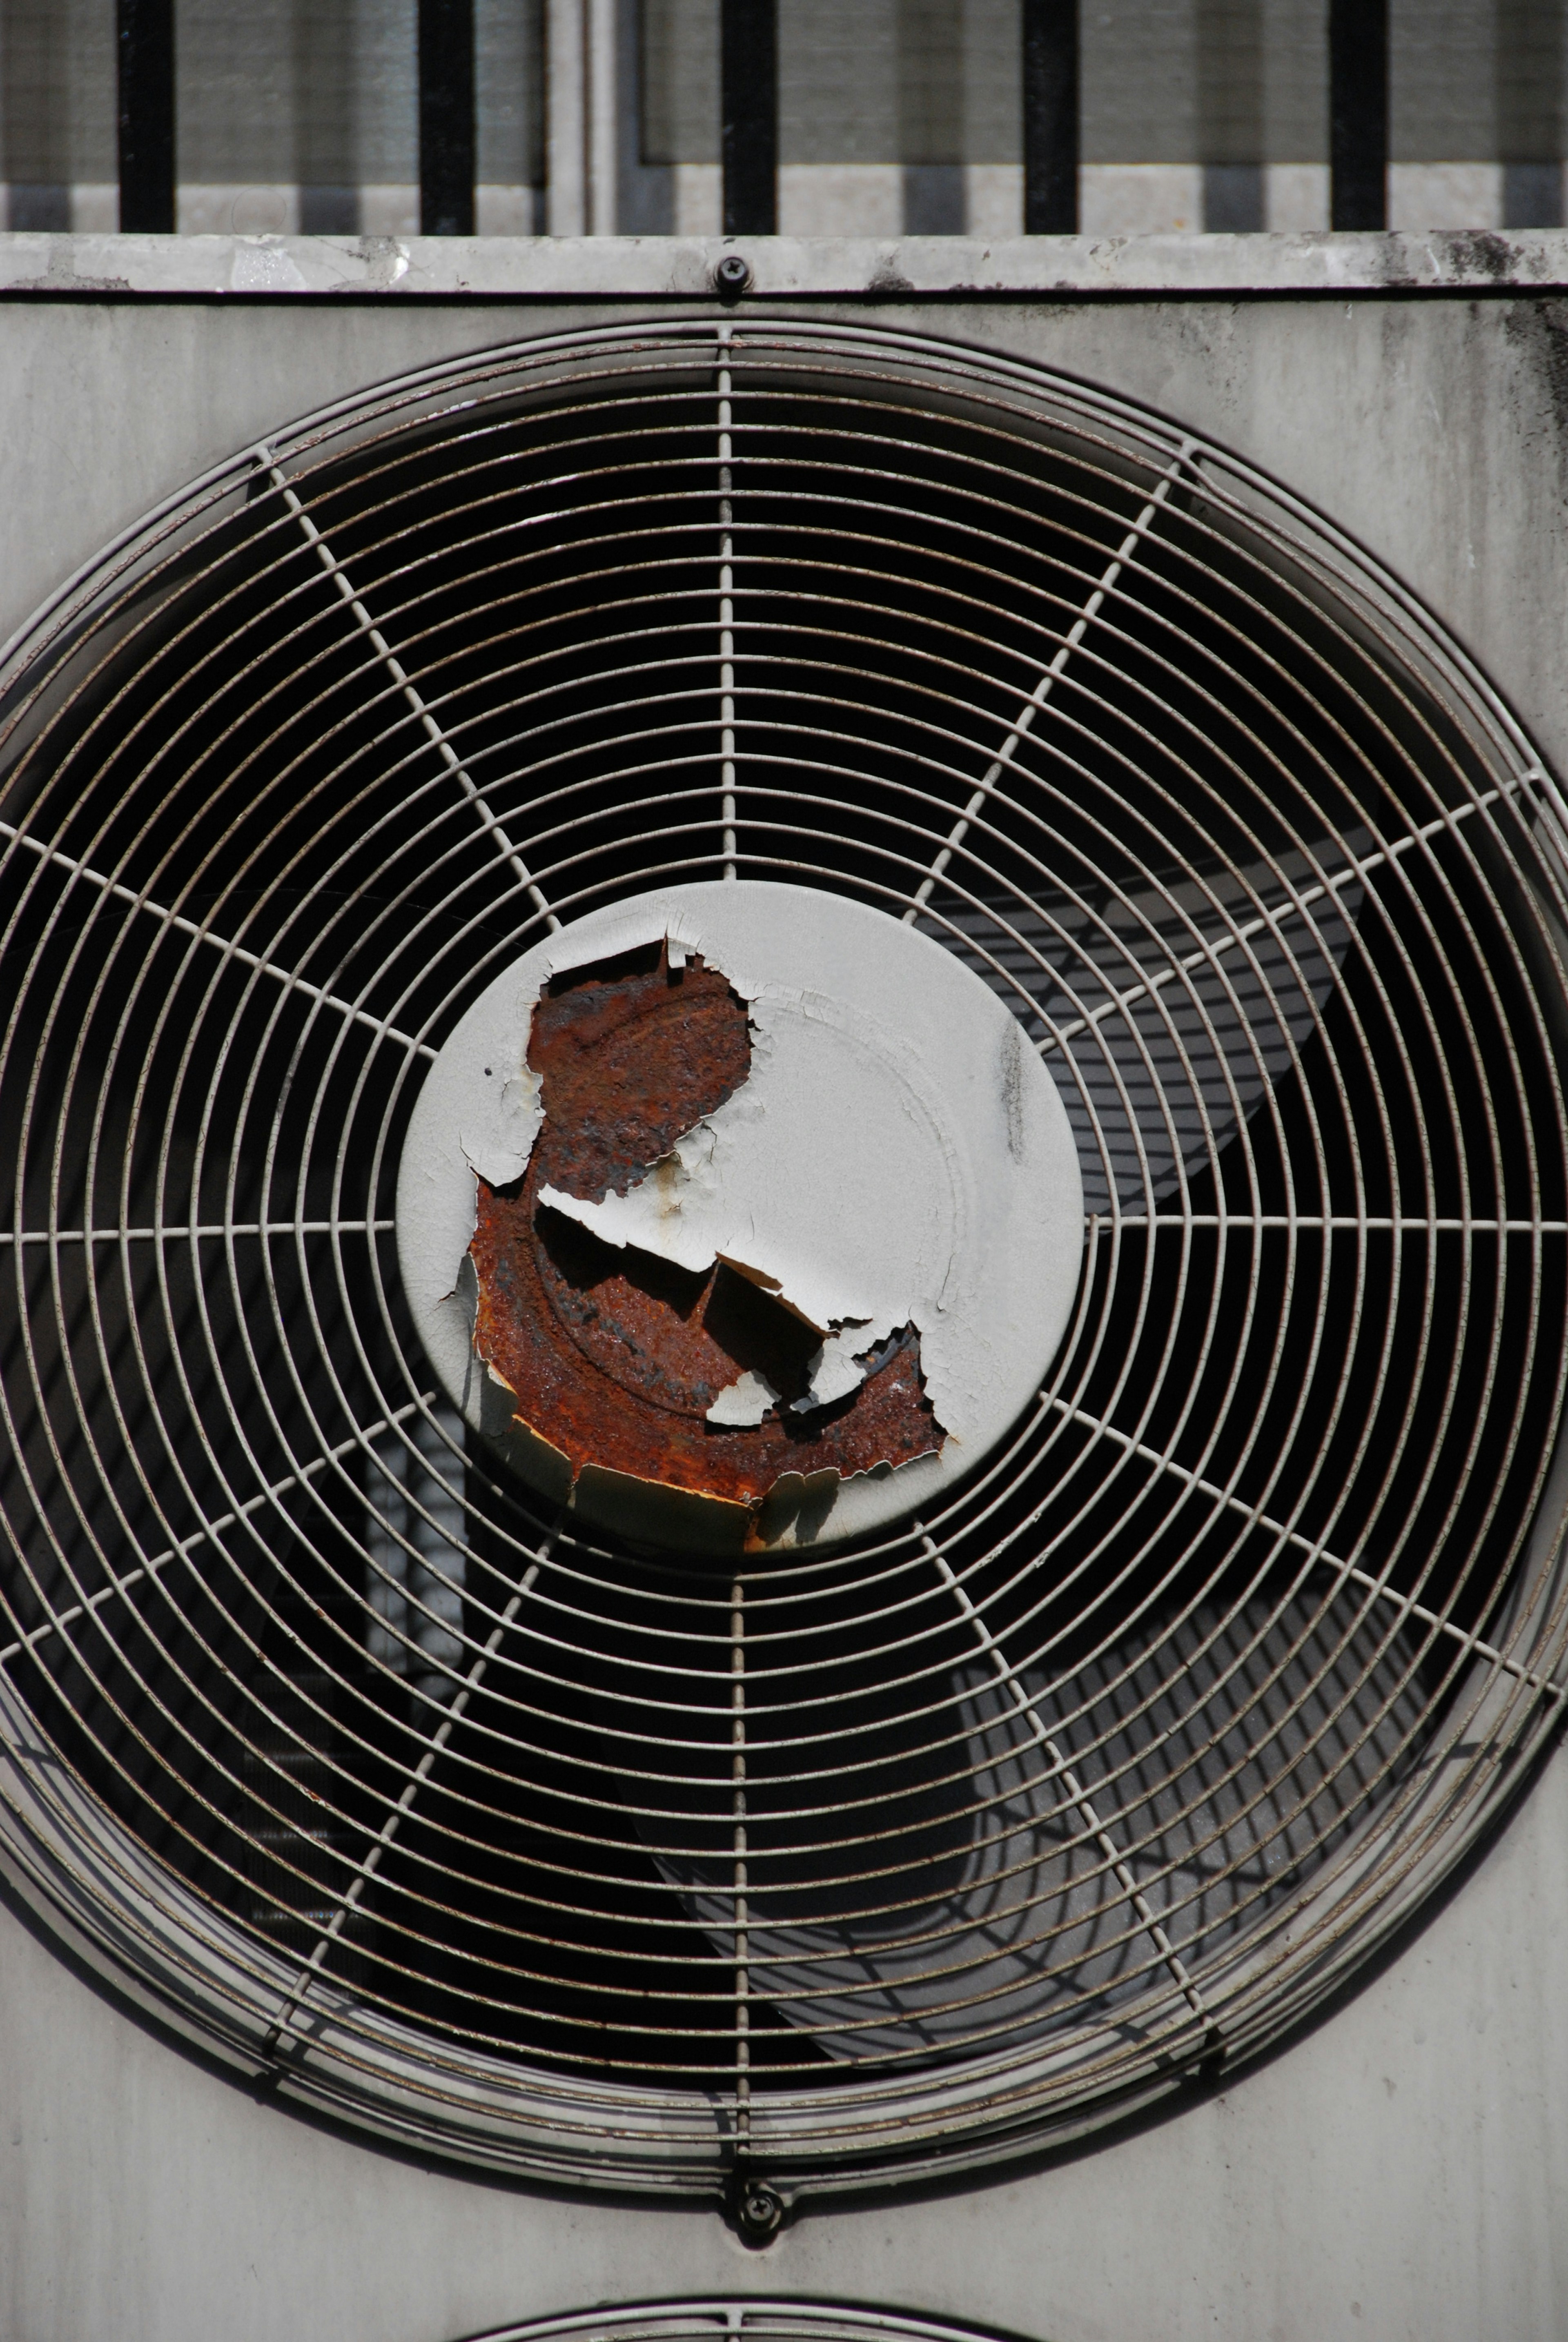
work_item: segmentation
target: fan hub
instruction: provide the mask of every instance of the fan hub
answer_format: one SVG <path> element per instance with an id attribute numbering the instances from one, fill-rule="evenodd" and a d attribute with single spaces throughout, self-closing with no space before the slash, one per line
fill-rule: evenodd
<path id="1" fill-rule="evenodd" d="M 528 954 L 476 1003 L 441 1052 L 413 1119 L 399 1186 L 400 1247 L 426 1344 L 454 1399 L 527 1476 L 603 1522 L 658 1541 L 714 1545 L 813 1541 L 904 1516 L 1004 1436 L 1046 1374 L 1074 1304 L 1082 1245 L 1082 1193 L 1073 1137 L 1055 1086 L 1009 1008 L 950 953 L 904 926 L 846 899 L 774 884 L 683 887 L 594 916 Z"/>

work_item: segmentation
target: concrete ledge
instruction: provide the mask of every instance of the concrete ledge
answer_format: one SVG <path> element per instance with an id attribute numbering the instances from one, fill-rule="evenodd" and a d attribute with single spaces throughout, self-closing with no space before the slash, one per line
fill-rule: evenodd
<path id="1" fill-rule="evenodd" d="M 727 250 L 743 253 L 754 273 L 746 296 L 1052 297 L 1102 295 L 1250 295 L 1463 293 L 1568 289 L 1568 231 L 1453 231 L 1394 234 L 1167 234 L 1114 237 L 820 239 L 779 238 L 471 238 L 0 234 L 0 295 L 201 297 L 416 296 L 465 299 L 712 297 L 715 263 Z"/>

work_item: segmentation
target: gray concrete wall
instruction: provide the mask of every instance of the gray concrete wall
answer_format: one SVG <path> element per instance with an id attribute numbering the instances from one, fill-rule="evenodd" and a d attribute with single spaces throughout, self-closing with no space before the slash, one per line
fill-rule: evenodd
<path id="1" fill-rule="evenodd" d="M 1481 1869 L 1401 1958 L 1311 2037 L 1229 2091 L 1159 2127 L 1038 2174 L 916 2203 L 804 2217 L 764 2253 L 748 2252 L 713 2214 L 577 2206 L 419 2169 L 264 2106 L 178 2055 L 108 2007 L 9 1917 L 0 1913 L 0 2330 L 9 2342 L 444 2342 L 530 2315 L 687 2292 L 812 2294 L 1001 2325 L 1045 2342 L 1556 2342 L 1568 2318 L 1568 1760 L 1559 1759 Z"/>
<path id="2" fill-rule="evenodd" d="M 1377 299 L 1362 281 L 1343 295 L 1201 295 L 1176 300 L 1016 297 L 875 303 L 874 319 L 1018 353 L 1144 401 L 1247 455 L 1317 505 L 1411 583 L 1491 672 L 1559 766 L 1568 763 L 1568 688 L 1557 620 L 1568 585 L 1568 295 Z M 405 368 L 610 315 L 625 323 L 643 308 L 573 299 L 454 302 L 5 300 L 0 292 L 0 509 L 7 554 L 0 576 L 0 640 L 50 587 L 162 495 L 274 426 Z M 840 300 L 776 302 L 774 312 L 866 319 L 867 308 Z"/>
<path id="3" fill-rule="evenodd" d="M 1568 2322 L 1568 1758 L 1559 1757 L 1484 1863 L 1400 1957 L 1330 2020 L 1267 2067 L 1180 2117 L 1044 2171 L 926 2200 L 805 2217 L 763 2255 L 745 2251 L 714 2215 L 572 2205 L 416 2167 L 263 2105 L 160 2042 L 75 1977 L 15 1918 L 0 1912 L 0 2335 L 8 2342 L 447 2342 L 500 2322 L 610 2299 L 707 2291 L 815 2294 L 992 2323 L 1059 2342 L 1550 2342 Z M 875 317 L 1028 354 L 1146 401 L 1237 448 L 1320 505 L 1411 582 L 1491 671 L 1560 768 L 1568 765 L 1568 533 L 1563 528 L 1568 315 L 1553 295 L 949 301 L 939 313 L 884 302 Z M 0 633 L 115 530 L 185 478 L 279 422 L 399 369 L 595 315 L 583 304 L 201 304 L 18 300 L 0 313 Z"/>

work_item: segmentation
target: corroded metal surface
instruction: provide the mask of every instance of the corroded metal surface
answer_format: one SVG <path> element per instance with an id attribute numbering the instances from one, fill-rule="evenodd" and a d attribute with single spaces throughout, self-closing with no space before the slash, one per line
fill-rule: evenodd
<path id="1" fill-rule="evenodd" d="M 662 947 L 557 979 L 535 1007 L 527 1057 L 541 1079 L 544 1121 L 523 1180 L 500 1190 L 480 1179 L 473 1257 L 478 1284 L 475 1349 L 515 1396 L 518 1418 L 568 1457 L 575 1475 L 589 1466 L 756 1509 L 785 1476 L 839 1476 L 898 1465 L 939 1446 L 944 1434 L 923 1387 L 918 1330 L 906 1326 L 869 1357 L 867 1376 L 851 1395 L 825 1406 L 799 1410 L 824 1332 L 723 1260 L 697 1275 L 631 1246 L 614 1247 L 539 1199 L 545 1186 L 594 1201 L 628 1189 L 746 1079 L 752 1051 L 745 1007 L 722 974 L 695 956 L 674 967 Z M 754 1426 L 714 1426 L 705 1414 L 722 1391 L 751 1369 L 780 1393 L 780 1404 Z"/>

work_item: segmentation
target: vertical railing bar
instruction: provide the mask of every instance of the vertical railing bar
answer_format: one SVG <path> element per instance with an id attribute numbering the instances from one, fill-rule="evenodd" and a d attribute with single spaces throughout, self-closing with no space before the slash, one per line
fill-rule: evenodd
<path id="1" fill-rule="evenodd" d="M 474 0 L 417 0 L 417 100 L 421 233 L 425 235 L 472 236 L 475 228 L 476 128 Z"/>
<path id="2" fill-rule="evenodd" d="M 777 0 L 720 0 L 721 149 L 724 235 L 774 235 L 777 226 Z"/>
<path id="3" fill-rule="evenodd" d="M 590 225 L 588 144 L 590 100 L 587 52 L 587 0 L 544 0 L 544 45 L 546 60 L 545 121 L 545 203 L 547 232 L 553 236 L 577 236 L 586 233 Z"/>
<path id="4" fill-rule="evenodd" d="M 1024 173 L 1024 225 L 1025 234 L 1076 234 L 1079 230 L 1080 95 L 1079 0 L 1023 0 L 1023 115 Z"/>
<path id="5" fill-rule="evenodd" d="M 1389 32 L 1387 0 L 1330 0 L 1328 30 L 1331 155 L 1331 227 L 1336 230 L 1382 230 L 1387 224 Z"/>
<path id="6" fill-rule="evenodd" d="M 116 0 L 118 227 L 122 233 L 174 234 L 176 225 L 175 37 L 174 0 Z"/>
<path id="7" fill-rule="evenodd" d="M 586 117 L 584 145 L 586 185 L 584 231 L 591 235 L 614 235 L 618 230 L 618 145 L 622 124 L 622 105 L 618 87 L 619 0 L 587 0 L 584 22 L 587 57 L 584 67 Z"/>

